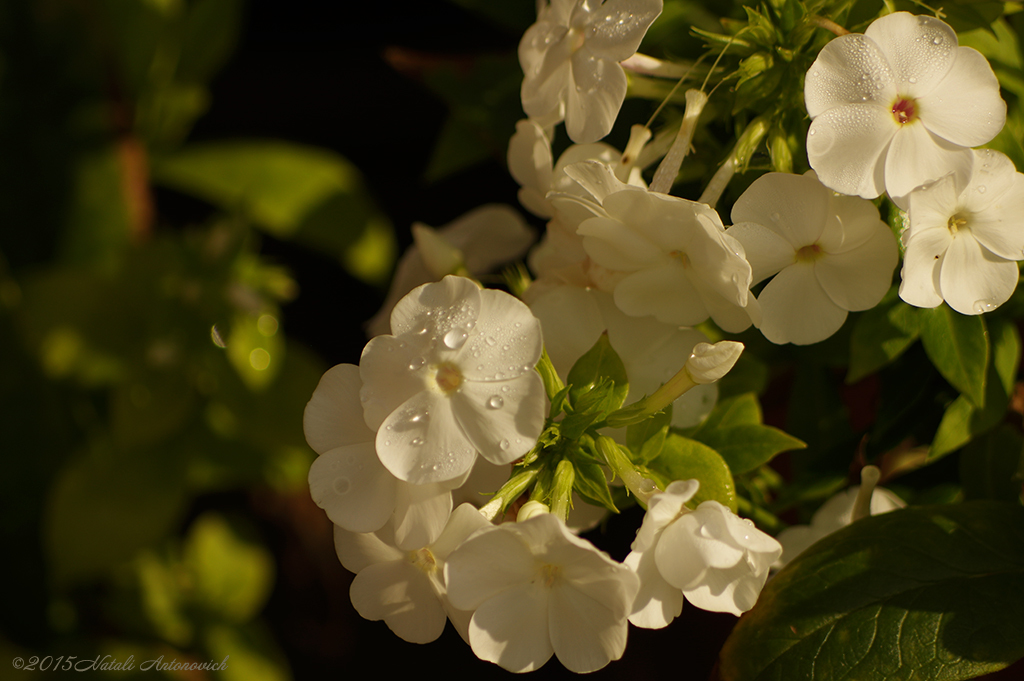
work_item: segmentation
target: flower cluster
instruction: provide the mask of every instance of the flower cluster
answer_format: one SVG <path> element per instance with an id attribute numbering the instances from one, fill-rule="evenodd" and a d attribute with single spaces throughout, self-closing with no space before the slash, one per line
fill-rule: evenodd
<path id="1" fill-rule="evenodd" d="M 871 497 L 879 469 L 867 466 L 872 481 L 824 505 L 808 527 L 789 528 L 774 539 L 741 516 L 740 483 L 762 495 L 776 474 L 765 467 L 772 455 L 804 444 L 761 423 L 760 407 L 742 408 L 741 395 L 720 406 L 718 381 L 733 368 L 745 346 L 725 338 L 751 328 L 774 344 L 810 345 L 834 336 L 852 313 L 872 309 L 889 293 L 904 248 L 899 296 L 912 305 L 932 308 L 944 302 L 963 315 L 988 312 L 1010 299 L 1024 254 L 1024 178 L 1000 152 L 971 148 L 991 141 L 1005 123 L 1006 109 L 991 67 L 941 20 L 898 12 L 876 19 L 863 34 L 843 34 L 822 47 L 805 78 L 808 173 L 764 172 L 733 201 L 728 226 L 714 206 L 765 132 L 753 121 L 697 201 L 670 195 L 710 95 L 691 88 L 679 126 L 658 137 L 636 125 L 623 152 L 599 140 L 611 131 L 630 85 L 623 67 L 655 75 L 672 69 L 637 52 L 646 31 L 662 10 L 662 0 L 552 0 L 539 3 L 538 19 L 519 43 L 523 110 L 506 155 L 522 207 L 548 223 L 525 268 L 505 272 L 511 295 L 469 279 L 525 253 L 533 236 L 515 209 L 486 205 L 439 232 L 419 224 L 358 365 L 340 365 L 325 373 L 305 411 L 306 440 L 319 455 L 308 474 L 311 494 L 334 524 L 338 559 L 354 573 L 351 598 L 361 616 L 382 621 L 408 642 L 434 641 L 449 620 L 477 656 L 516 673 L 538 669 L 554 656 L 571 672 L 591 672 L 624 655 L 629 625 L 661 629 L 680 615 L 684 601 L 704 610 L 740 615 L 754 607 L 770 572 L 819 538 L 854 519 L 903 504 L 881 489 Z M 647 511 L 626 559 L 619 563 L 577 533 L 627 504 L 639 504 Z M 873 200 L 884 194 L 908 216 L 900 237 L 883 221 Z M 572 141 L 556 160 L 552 148 L 561 122 Z M 757 454 L 737 450 L 759 434 Z"/>

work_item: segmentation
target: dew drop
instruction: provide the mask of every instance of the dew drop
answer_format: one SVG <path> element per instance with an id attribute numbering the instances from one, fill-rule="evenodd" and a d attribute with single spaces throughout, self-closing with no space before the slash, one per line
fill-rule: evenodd
<path id="1" fill-rule="evenodd" d="M 429 414 L 425 412 L 414 412 L 410 417 L 410 421 L 414 423 L 418 423 L 425 420 Z"/>
<path id="2" fill-rule="evenodd" d="M 411 360 L 408 366 L 408 368 L 412 371 L 418 370 L 425 365 L 425 359 L 422 357 L 416 357 Z"/>
<path id="3" fill-rule="evenodd" d="M 502 397 L 497 395 L 494 395 L 488 399 L 487 404 L 489 408 L 494 409 L 501 409 L 504 405 L 504 401 Z"/>
<path id="4" fill-rule="evenodd" d="M 508 393 L 510 391 L 510 387 L 507 385 L 501 387 L 502 392 Z"/>
<path id="5" fill-rule="evenodd" d="M 461 348 L 465 343 L 468 337 L 467 333 L 459 329 L 452 329 L 445 334 L 443 341 L 448 348 L 456 350 Z"/>
<path id="6" fill-rule="evenodd" d="M 349 479 L 342 477 L 340 477 L 335 480 L 334 485 L 334 490 L 337 494 L 341 495 L 345 495 L 351 489 L 351 485 Z"/>
<path id="7" fill-rule="evenodd" d="M 973 306 L 974 313 L 981 314 L 992 311 L 998 307 L 998 304 L 990 300 L 983 299 L 976 301 Z"/>
<path id="8" fill-rule="evenodd" d="M 910 84 L 916 84 L 917 82 L 917 78 L 915 77 L 910 77 L 909 76 L 908 81 Z"/>
<path id="9" fill-rule="evenodd" d="M 509 441 L 506 439 L 504 439 L 500 441 L 499 445 L 502 450 L 507 450 L 509 449 L 511 445 Z"/>
<path id="10" fill-rule="evenodd" d="M 772 221 L 777 222 L 782 218 L 778 212 L 773 212 L 770 217 Z"/>
<path id="11" fill-rule="evenodd" d="M 704 537 L 709 538 L 714 538 L 712 533 L 707 526 L 701 526 L 700 530 L 700 534 Z"/>
<path id="12" fill-rule="evenodd" d="M 987 190 L 986 186 L 985 185 L 981 185 L 977 187 L 977 192 L 981 194 L 984 194 Z"/>
<path id="13" fill-rule="evenodd" d="M 414 446 L 419 446 L 423 445 L 426 441 L 422 438 L 418 437 L 410 441 L 410 444 Z"/>
<path id="14" fill-rule="evenodd" d="M 391 446 L 391 442 L 392 441 L 389 440 L 385 441 L 385 446 Z"/>
<path id="15" fill-rule="evenodd" d="M 937 36 L 933 38 L 932 43 L 936 45 L 938 45 L 942 43 L 942 38 L 938 36 Z"/>
<path id="16" fill-rule="evenodd" d="M 488 336 L 485 339 L 486 344 L 490 346 L 495 346 L 497 342 L 493 337 Z"/>

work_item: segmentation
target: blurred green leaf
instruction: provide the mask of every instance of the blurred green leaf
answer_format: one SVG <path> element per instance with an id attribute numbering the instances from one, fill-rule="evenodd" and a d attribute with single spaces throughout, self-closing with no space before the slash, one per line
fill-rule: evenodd
<path id="1" fill-rule="evenodd" d="M 60 248 L 60 257 L 64 262 L 107 272 L 112 271 L 119 262 L 130 240 L 131 225 L 123 174 L 130 171 L 114 146 L 107 146 L 98 151 L 83 155 L 77 161 L 75 189 Z"/>
<path id="2" fill-rule="evenodd" d="M 172 529 L 184 508 L 186 498 L 183 481 L 183 460 L 160 451 L 118 450 L 97 442 L 85 453 L 70 461 L 60 473 L 50 493 L 44 535 L 55 581 L 62 585 L 101 576 L 108 570 L 132 558 L 142 549 L 153 546 Z"/>
<path id="3" fill-rule="evenodd" d="M 234 317 L 227 340 L 227 355 L 231 363 L 249 388 L 255 390 L 262 390 L 273 382 L 284 361 L 285 344 L 282 335 L 278 334 L 278 324 L 276 315 L 269 311 L 261 313 L 238 312 Z"/>
<path id="4" fill-rule="evenodd" d="M 896 287 L 889 290 L 878 305 L 860 315 L 855 322 L 851 336 L 849 367 L 845 383 L 854 383 L 871 374 L 895 360 L 919 337 L 920 325 L 917 315 L 917 309 L 906 304 L 898 297 Z"/>
<path id="5" fill-rule="evenodd" d="M 959 314 L 944 304 L 934 309 L 923 309 L 919 312 L 921 339 L 928 357 L 942 376 L 976 406 L 983 406 L 985 398 L 986 369 L 989 359 L 989 343 L 984 321 L 980 315 L 969 316 Z"/>
<path id="6" fill-rule="evenodd" d="M 182 50 L 178 59 L 176 75 L 180 81 L 196 83 L 208 83 L 224 64 L 234 50 L 238 37 L 242 16 L 243 0 L 192 0 L 187 6 L 181 40 Z"/>
<path id="7" fill-rule="evenodd" d="M 324 250 L 338 259 L 354 275 L 378 284 L 389 270 L 395 254 L 394 237 L 389 223 L 373 204 L 367 193 L 358 170 L 342 157 L 326 150 L 275 141 L 232 141 L 189 145 L 176 152 L 153 158 L 153 174 L 155 181 L 183 192 L 203 198 L 228 211 L 239 211 L 277 238 L 293 240 Z"/>
<path id="8" fill-rule="evenodd" d="M 984 406 L 979 408 L 962 394 L 946 409 L 929 451 L 929 459 L 935 459 L 956 450 L 980 434 L 994 427 L 1003 419 L 1011 396 L 1020 359 L 1021 344 L 1019 334 L 1014 325 L 1000 318 L 991 318 L 991 332 L 992 360 L 987 369 Z"/>
<path id="9" fill-rule="evenodd" d="M 968 679 L 1000 669 L 1024 655 L 1024 509 L 1015 503 L 971 502 L 957 505 L 908 508 L 865 518 L 817 542 L 767 583 L 755 607 L 740 620 L 720 653 L 720 671 L 723 681 L 798 679 L 809 681 L 843 678 L 877 681 L 896 679 Z"/>
<path id="10" fill-rule="evenodd" d="M 204 610 L 230 622 L 244 623 L 257 615 L 264 605 L 273 585 L 274 571 L 272 558 L 266 549 L 250 540 L 243 539 L 223 517 L 213 513 L 207 513 L 196 519 L 190 528 L 183 545 L 183 562 L 192 578 L 195 603 Z"/>
<path id="11" fill-rule="evenodd" d="M 162 639 L 177 646 L 185 646 L 191 642 L 194 630 L 185 611 L 186 603 L 187 578 L 178 565 L 165 563 L 153 552 L 145 551 L 140 554 L 135 563 L 141 592 L 142 607 L 148 620 Z"/>
<path id="12" fill-rule="evenodd" d="M 1024 440 L 1019 432 L 1010 426 L 1004 425 L 973 441 L 961 452 L 959 464 L 960 478 L 966 500 L 985 499 L 1019 502 L 1021 493 L 1021 482 L 1014 479 L 1024 450 Z"/>
<path id="13" fill-rule="evenodd" d="M 648 465 L 650 469 L 665 476 L 671 481 L 693 479 L 699 480 L 700 488 L 689 504 L 694 508 L 702 502 L 708 500 L 715 500 L 730 508 L 735 513 L 737 509 L 736 490 L 732 475 L 726 462 L 715 450 L 702 443 L 671 433 L 667 439 L 660 455 Z"/>
<path id="14" fill-rule="evenodd" d="M 241 627 L 218 625 L 209 627 L 204 634 L 206 647 L 215 662 L 225 661 L 225 668 L 216 672 L 217 678 L 227 681 L 289 681 L 291 677 L 286 664 L 270 633 L 254 623 Z"/>
<path id="15" fill-rule="evenodd" d="M 751 471 L 768 462 L 781 452 L 806 448 L 806 443 L 778 429 L 769 426 L 749 424 L 705 432 L 695 438 L 718 452 L 727 463 L 733 474 L 737 475 Z"/>

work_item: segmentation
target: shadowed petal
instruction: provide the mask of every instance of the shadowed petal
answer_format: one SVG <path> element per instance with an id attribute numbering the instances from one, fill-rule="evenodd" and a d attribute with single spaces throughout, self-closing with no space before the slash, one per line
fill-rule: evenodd
<path id="1" fill-rule="evenodd" d="M 777 344 L 789 343 L 804 345 L 818 342 L 831 336 L 841 327 L 847 316 L 847 311 L 842 309 L 832 301 L 816 278 L 811 263 L 800 263 L 784 269 L 767 284 L 758 298 L 763 316 L 760 329 L 766 338 Z"/>
<path id="2" fill-rule="evenodd" d="M 810 164 L 823 184 L 838 192 L 873 199 L 885 191 L 885 177 L 884 173 L 886 154 L 890 142 L 897 131 L 897 124 L 887 108 L 868 103 L 842 105 L 827 110 L 815 117 L 810 126 L 807 141 L 807 151 Z"/>
<path id="3" fill-rule="evenodd" d="M 403 560 L 372 565 L 357 574 L 350 587 L 350 595 L 353 605 L 362 617 L 369 620 L 383 620 L 394 633 L 404 640 L 415 643 L 426 643 L 436 640 L 443 631 L 447 618 L 441 603 L 427 577 L 409 562 Z"/>
<path id="4" fill-rule="evenodd" d="M 311 495 L 315 503 L 324 509 L 332 522 L 350 531 L 364 533 L 379 530 L 390 518 L 395 507 L 397 479 L 386 470 L 377 457 L 373 442 L 332 449 L 320 455 L 311 465 L 308 477 Z"/>
<path id="5" fill-rule="evenodd" d="M 947 304 L 961 314 L 972 315 L 988 312 L 1005 303 L 1013 293 L 1019 277 L 1019 271 L 1015 262 L 998 257 L 983 247 L 969 234 L 961 232 L 951 242 L 941 265 L 940 280 L 940 291 Z"/>

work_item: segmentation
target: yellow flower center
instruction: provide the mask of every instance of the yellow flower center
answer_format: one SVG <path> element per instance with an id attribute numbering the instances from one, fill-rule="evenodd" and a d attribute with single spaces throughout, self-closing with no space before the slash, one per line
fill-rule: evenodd
<path id="1" fill-rule="evenodd" d="M 441 393 L 448 395 L 458 390 L 463 380 L 462 374 L 457 366 L 447 362 L 436 366 L 434 373 L 434 380 Z"/>
<path id="2" fill-rule="evenodd" d="M 951 234 L 955 236 L 960 229 L 964 228 L 968 223 L 968 217 L 962 214 L 958 213 L 950 217 L 948 221 L 947 226 Z"/>
<path id="3" fill-rule="evenodd" d="M 796 253 L 796 260 L 799 262 L 812 262 L 823 257 L 824 253 L 821 247 L 817 243 L 800 248 Z"/>

